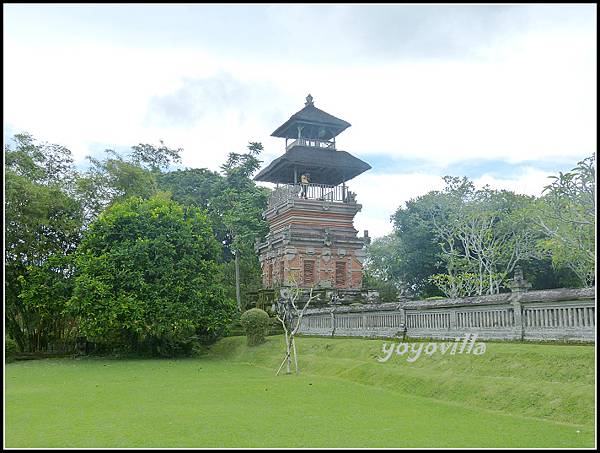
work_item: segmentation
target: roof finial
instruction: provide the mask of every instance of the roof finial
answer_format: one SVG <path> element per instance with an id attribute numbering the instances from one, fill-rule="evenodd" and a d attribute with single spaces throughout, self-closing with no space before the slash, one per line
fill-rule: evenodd
<path id="1" fill-rule="evenodd" d="M 306 96 L 306 101 L 305 106 L 312 105 L 314 105 L 313 98 L 311 95 L 312 94 L 308 94 L 307 98 Z"/>

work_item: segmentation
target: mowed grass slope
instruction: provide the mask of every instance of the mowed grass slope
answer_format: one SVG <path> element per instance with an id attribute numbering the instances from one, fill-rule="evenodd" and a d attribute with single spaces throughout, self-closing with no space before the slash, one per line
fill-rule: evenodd
<path id="1" fill-rule="evenodd" d="M 428 356 L 423 353 L 412 363 L 406 360 L 407 355 L 402 356 L 392 355 L 387 362 L 379 363 L 375 358 L 383 357 L 382 346 L 385 340 L 339 339 L 300 337 L 297 342 L 301 372 L 351 381 L 407 394 L 461 404 L 465 406 L 502 411 L 514 415 L 541 418 L 572 424 L 594 424 L 595 347 L 591 345 L 565 345 L 486 342 L 486 352 L 479 356 L 468 354 L 443 355 L 438 352 Z M 247 347 L 242 336 L 223 339 L 212 348 L 211 355 L 216 358 L 244 362 L 277 369 L 283 357 L 283 339 L 276 337 L 270 337 L 268 343 L 254 348 Z"/>
<path id="2" fill-rule="evenodd" d="M 267 343 L 253 348 L 245 347 L 245 337 L 224 338 L 204 358 L 179 360 L 150 360 L 66 359 L 8 363 L 5 373 L 5 447 L 512 447 L 594 447 L 594 348 L 589 346 L 551 346 L 490 343 L 484 356 L 423 357 L 411 364 L 397 356 L 382 364 L 373 359 L 380 351 L 382 341 L 351 339 L 299 338 L 300 375 L 274 375 L 283 353 L 283 337 L 270 337 Z"/>

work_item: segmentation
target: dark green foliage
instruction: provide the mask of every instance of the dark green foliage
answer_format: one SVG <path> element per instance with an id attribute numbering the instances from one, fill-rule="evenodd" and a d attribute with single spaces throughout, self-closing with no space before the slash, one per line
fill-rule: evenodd
<path id="1" fill-rule="evenodd" d="M 216 281 L 219 249 L 205 214 L 197 208 L 183 206 L 158 195 L 146 201 L 134 197 L 112 206 L 90 225 L 77 252 L 77 273 L 74 296 L 70 304 L 72 314 L 77 316 L 81 333 L 98 341 L 103 338 L 115 338 L 135 349 L 145 348 L 158 355 L 178 353 L 186 349 L 197 336 L 220 332 L 229 321 L 234 305 L 225 298 L 222 286 Z"/>
<path id="2" fill-rule="evenodd" d="M 595 223 L 594 205 L 595 177 L 594 156 L 584 160 L 569 173 L 559 175 L 546 189 L 546 195 L 537 199 L 508 191 L 485 188 L 477 190 L 468 178 L 445 177 L 446 187 L 441 191 L 434 191 L 410 200 L 393 215 L 394 230 L 392 234 L 374 241 L 369 250 L 364 283 L 381 291 L 391 282 L 398 289 L 420 297 L 442 295 L 432 276 L 447 277 L 454 282 L 472 274 L 480 281 L 475 289 L 477 293 L 488 291 L 492 293 L 505 290 L 502 286 L 518 264 L 522 267 L 526 278 L 533 284 L 533 289 L 540 289 L 587 285 L 592 281 L 595 260 L 593 227 Z"/>
<path id="3" fill-rule="evenodd" d="M 200 169 L 189 169 L 172 171 L 158 175 L 157 180 L 160 189 L 171 193 L 173 200 L 183 205 L 194 206 L 200 207 L 208 211 L 212 206 L 211 202 L 218 194 L 220 190 L 223 177 L 217 173 L 206 169 L 202 168 Z"/>
<path id="4" fill-rule="evenodd" d="M 595 213 L 596 209 L 596 167 L 595 153 L 579 162 L 570 172 L 564 173 L 560 172 L 558 176 L 551 176 L 554 181 L 545 188 L 544 195 L 535 207 L 532 217 L 537 226 L 546 237 L 540 243 L 541 247 L 551 254 L 553 264 L 556 268 L 567 267 L 578 277 L 580 286 L 593 286 L 595 279 L 595 247 L 596 225 Z"/>
<path id="5" fill-rule="evenodd" d="M 268 335 L 282 335 L 284 334 L 284 330 L 282 325 L 280 321 L 276 318 L 269 317 L 269 321 L 270 325 L 269 327 L 269 331 Z"/>
<path id="6" fill-rule="evenodd" d="M 62 314 L 64 292 L 68 290 L 70 276 L 62 264 L 65 258 L 75 250 L 80 239 L 83 222 L 83 211 L 80 204 L 73 194 L 73 184 L 75 172 L 69 150 L 58 145 L 38 144 L 29 134 L 19 134 L 14 137 L 14 147 L 6 145 L 5 189 L 5 329 L 17 343 L 23 352 L 32 352 L 44 347 L 52 337 L 60 338 L 65 332 Z"/>
<path id="7" fill-rule="evenodd" d="M 364 266 L 363 273 L 363 288 L 378 290 L 381 302 L 391 302 L 396 300 L 399 288 L 395 287 L 398 282 L 397 277 L 399 273 L 401 263 L 398 255 L 397 255 L 400 242 L 396 235 L 390 234 L 373 240 L 367 247 L 367 259 Z"/>
<path id="8" fill-rule="evenodd" d="M 396 246 L 390 250 L 394 255 L 402 258 L 397 260 L 397 265 L 393 269 L 396 280 L 404 283 L 409 293 L 426 297 L 441 294 L 438 288 L 428 280 L 429 276 L 444 271 L 445 267 L 439 260 L 440 247 L 431 226 L 426 222 L 425 209 L 419 198 L 406 201 L 406 208 L 400 207 L 392 217 L 394 228 L 393 234 Z"/>
<path id="9" fill-rule="evenodd" d="M 251 142 L 248 146 L 248 153 L 230 153 L 226 162 L 221 168 L 222 174 L 203 169 L 193 169 L 179 170 L 159 175 L 158 179 L 159 189 L 170 192 L 174 201 L 185 205 L 201 207 L 206 210 L 217 239 L 223 245 L 222 262 L 220 268 L 220 278 L 226 290 L 227 297 L 235 298 L 235 276 L 234 253 L 237 249 L 239 253 L 241 303 L 243 309 L 249 293 L 261 288 L 261 269 L 254 248 L 255 239 L 265 237 L 268 230 L 268 224 L 262 217 L 270 191 L 255 184 L 250 177 L 261 165 L 258 157 L 263 148 L 260 143 Z"/>
<path id="10" fill-rule="evenodd" d="M 5 336 L 5 355 L 7 356 L 15 354 L 18 350 L 18 347 L 16 341 L 11 338 L 7 336 Z"/>
<path id="11" fill-rule="evenodd" d="M 567 267 L 554 266 L 550 255 L 542 258 L 533 258 L 527 261 L 522 264 L 524 278 L 532 284 L 532 288 L 537 289 L 568 288 L 575 288 L 581 286 L 581 282 L 575 273 Z"/>
<path id="12" fill-rule="evenodd" d="M 211 343 L 224 334 L 235 290 L 233 251 L 237 249 L 240 259 L 242 296 L 261 287 L 261 271 L 253 247 L 254 239 L 267 233 L 266 223 L 261 217 L 269 191 L 256 186 L 250 178 L 259 165 L 260 143 L 250 143 L 246 154 L 231 153 L 220 174 L 202 168 L 164 173 L 173 162 L 180 162 L 180 149 L 170 149 L 161 141 L 159 146 L 139 143 L 126 156 L 109 149 L 103 158 L 89 157 L 90 167 L 82 173 L 75 171 L 69 150 L 59 145 L 39 144 L 27 133 L 14 136 L 14 146 L 6 146 L 6 197 L 5 326 L 23 352 L 61 348 L 73 342 L 78 315 L 81 332 L 89 336 L 97 352 L 148 351 L 156 354 L 169 355 L 187 352 L 199 343 Z M 169 207 L 166 214 L 157 204 L 155 213 L 136 211 L 143 204 L 142 200 L 157 196 L 161 190 L 171 193 L 182 206 L 169 205 L 167 193 L 160 197 Z M 86 239 L 75 260 L 71 258 L 81 239 L 84 230 Z M 143 299 L 147 291 L 151 300 Z M 227 236 L 233 239 L 225 245 Z"/>
<path id="13" fill-rule="evenodd" d="M 73 341 L 75 332 L 75 321 L 65 312 L 68 302 L 72 295 L 74 283 L 74 273 L 73 254 L 65 256 L 55 255 L 50 257 L 40 266 L 28 266 L 26 274 L 18 276 L 21 289 L 19 297 L 22 306 L 28 314 L 28 325 L 22 330 L 28 334 L 28 343 L 31 351 L 42 351 L 51 348 L 62 348 Z"/>
<path id="14" fill-rule="evenodd" d="M 88 222 L 97 217 L 102 211 L 115 202 L 121 201 L 132 196 L 148 198 L 157 193 L 158 189 L 157 178 L 161 177 L 161 171 L 167 169 L 172 162 L 180 162 L 180 149 L 167 148 L 161 140 L 159 148 L 153 145 L 141 143 L 131 147 L 131 154 L 124 156 L 113 150 L 109 149 L 105 150 L 106 155 L 102 160 L 89 156 L 87 158 L 91 165 L 83 174 L 76 176 L 76 191 L 81 202 L 85 209 L 86 218 Z"/>
<path id="15" fill-rule="evenodd" d="M 240 319 L 240 322 L 246 333 L 247 339 L 247 345 L 252 346 L 265 342 L 270 326 L 269 315 L 263 310 L 257 308 L 253 308 L 243 313 Z"/>

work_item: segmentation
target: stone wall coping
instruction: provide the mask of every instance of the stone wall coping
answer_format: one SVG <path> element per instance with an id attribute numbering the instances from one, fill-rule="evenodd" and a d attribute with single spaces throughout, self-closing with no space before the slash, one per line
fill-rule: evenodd
<path id="1" fill-rule="evenodd" d="M 492 295 L 475 296 L 466 298 L 413 301 L 406 302 L 401 304 L 401 308 L 408 309 L 426 309 L 442 307 L 465 306 L 508 304 L 516 302 L 526 303 L 533 302 L 552 302 L 587 299 L 595 299 L 595 287 L 589 288 L 566 288 L 543 290 L 539 290 L 524 292 L 504 293 Z"/>
<path id="2" fill-rule="evenodd" d="M 354 306 L 332 306 L 316 308 L 310 308 L 306 310 L 305 314 L 308 315 L 328 314 L 332 313 L 358 313 L 380 311 L 396 311 L 398 308 L 398 302 L 394 302 L 390 303 L 364 304 Z"/>
<path id="3" fill-rule="evenodd" d="M 415 301 L 369 304 L 363 304 L 355 306 L 332 306 L 307 309 L 305 315 L 310 315 L 346 313 L 363 313 L 387 311 L 412 310 L 419 310 L 452 307 L 476 306 L 510 304 L 516 302 L 525 303 L 544 302 L 549 303 L 562 301 L 595 300 L 595 287 L 588 288 L 566 288 L 543 290 L 537 290 L 525 292 L 504 293 L 492 295 L 476 296 L 457 299 L 420 300 Z"/>

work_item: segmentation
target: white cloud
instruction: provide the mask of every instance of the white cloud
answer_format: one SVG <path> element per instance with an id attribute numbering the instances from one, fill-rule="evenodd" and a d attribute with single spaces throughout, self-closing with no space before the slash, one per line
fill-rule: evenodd
<path id="1" fill-rule="evenodd" d="M 351 127 L 339 137 L 340 148 L 364 154 L 378 153 L 407 158 L 423 158 L 442 165 L 473 158 L 502 159 L 512 162 L 559 157 L 590 155 L 596 149 L 596 33 L 572 31 L 552 34 L 540 32 L 512 35 L 478 59 L 375 62 L 359 66 L 331 63 L 312 64 L 310 59 L 300 59 L 295 63 L 261 59 L 236 59 L 187 48 L 175 49 L 148 49 L 83 42 L 57 46 L 16 42 L 8 37 L 5 43 L 5 119 L 17 130 L 28 130 L 41 138 L 74 147 L 77 158 L 86 153 L 85 142 L 122 146 L 159 139 L 186 148 L 186 165 L 213 165 L 222 161 L 228 152 L 252 138 L 282 150 L 268 135 L 303 105 L 304 96 L 311 91 L 317 106 L 352 123 Z M 218 99 L 203 107 L 203 116 L 197 121 L 166 124 L 146 121 L 154 100 L 176 95 L 187 80 L 215 78 L 220 73 L 244 88 L 240 104 L 217 105 Z M 259 97 L 247 95 L 253 85 L 261 87 Z M 197 150 L 209 148 L 210 152 L 200 157 Z M 195 102 L 193 95 L 187 102 Z"/>
<path id="2" fill-rule="evenodd" d="M 66 28 L 71 16 L 57 9 L 39 10 L 36 17 L 8 16 L 4 44 L 4 119 L 15 132 L 28 131 L 41 140 L 63 144 L 71 149 L 78 161 L 100 146 L 122 148 L 141 142 L 164 140 L 169 147 L 184 147 L 183 166 L 217 169 L 230 151 L 243 151 L 249 140 L 264 142 L 264 165 L 283 153 L 283 140 L 270 137 L 270 133 L 302 107 L 307 92 L 313 94 L 316 106 L 353 124 L 337 139 L 340 148 L 369 159 L 369 155 L 380 154 L 403 161 L 412 159 L 431 162 L 432 174 L 405 173 L 381 175 L 378 167 L 350 182 L 364 208 L 355 220 L 358 231 L 368 229 L 374 238 L 391 231 L 390 215 L 406 200 L 442 186 L 440 167 L 467 160 L 500 160 L 511 163 L 557 159 L 574 162 L 596 151 L 597 70 L 595 18 L 579 22 L 557 9 L 547 21 L 536 7 L 512 8 L 489 20 L 454 11 L 460 21 L 435 35 L 455 37 L 450 50 L 433 59 L 448 45 L 425 41 L 433 24 L 448 23 L 441 8 L 432 18 L 411 7 L 423 27 L 414 43 L 428 58 L 421 58 L 399 40 L 407 30 L 382 37 L 380 24 L 396 20 L 373 8 L 367 17 L 350 6 L 326 8 L 329 27 L 308 20 L 324 12 L 306 7 L 267 6 L 266 21 L 252 22 L 239 13 L 235 25 L 254 24 L 238 36 L 227 29 L 232 24 L 209 23 L 207 31 L 186 28 L 206 11 L 199 8 L 184 9 L 190 16 L 179 19 L 182 8 L 170 10 L 165 30 L 150 25 L 163 23 L 158 8 L 132 23 L 115 8 L 109 12 L 120 20 L 94 25 L 94 14 L 102 14 L 103 9 L 85 10 L 85 20 Z M 533 194 L 547 183 L 546 173 L 532 167 L 505 179 L 483 174 L 474 182 Z M 225 89 L 227 103 L 214 96 L 219 85 L 193 82 L 226 79 L 236 95 Z M 290 21 L 301 16 L 314 32 L 288 34 Z M 174 109 L 159 109 L 160 113 L 179 112 L 166 120 L 156 113 L 156 100 L 175 101 Z M 395 13 L 408 27 L 413 19 L 400 8 Z M 150 35 L 148 40 L 134 28 L 137 23 Z M 466 23 L 472 27 L 465 35 L 455 36 Z M 60 30 L 53 30 L 55 17 L 61 16 Z M 481 24 L 495 28 L 490 36 Z M 186 26 L 181 30 L 172 28 L 180 21 Z M 290 45 L 311 40 L 305 47 Z M 213 32 L 224 38 L 214 42 Z M 388 46 L 377 53 L 374 47 Z M 217 17 L 229 17 L 222 10 Z"/>
<path id="3" fill-rule="evenodd" d="M 480 188 L 488 184 L 492 189 L 502 190 L 507 190 L 526 195 L 541 196 L 543 189 L 552 181 L 548 179 L 551 173 L 530 167 L 524 167 L 514 178 L 498 178 L 487 173 L 482 175 L 474 180 L 476 187 Z"/>
<path id="4" fill-rule="evenodd" d="M 420 173 L 390 174 L 364 173 L 348 183 L 349 189 L 357 193 L 357 200 L 362 206 L 362 211 L 358 213 L 355 219 L 355 228 L 362 234 L 362 230 L 369 230 L 370 237 L 378 237 L 392 232 L 390 217 L 397 209 L 407 201 L 433 190 L 438 190 L 445 187 L 441 176 Z"/>

